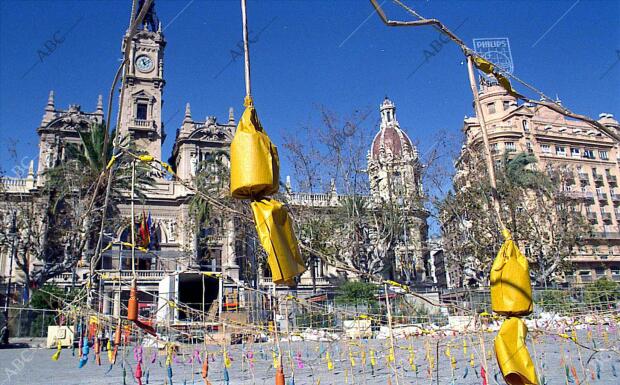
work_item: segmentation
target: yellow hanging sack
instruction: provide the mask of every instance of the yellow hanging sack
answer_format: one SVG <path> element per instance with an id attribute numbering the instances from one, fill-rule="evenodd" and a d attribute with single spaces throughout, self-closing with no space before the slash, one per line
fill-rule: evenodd
<path id="1" fill-rule="evenodd" d="M 230 190 L 232 197 L 240 199 L 261 198 L 265 196 L 275 194 L 279 187 L 279 160 L 277 150 L 263 129 L 258 117 L 251 98 L 246 97 L 245 104 L 246 108 L 242 116 L 231 144 L 230 151 L 231 162 L 230 169 Z"/>
<path id="2" fill-rule="evenodd" d="M 286 208 L 278 201 L 271 199 L 264 199 L 260 201 L 253 201 L 251 205 L 254 215 L 255 223 L 260 241 L 268 256 L 267 260 L 271 271 L 274 284 L 284 284 L 290 286 L 294 284 L 293 278 L 301 274 L 306 270 L 304 262 L 301 256 L 296 238 L 294 232 L 291 219 Z"/>
<path id="3" fill-rule="evenodd" d="M 527 260 L 522 254 L 512 239 L 509 231 L 504 228 L 503 233 L 505 241 L 493 263 L 490 276 L 492 310 L 497 313 L 508 316 L 520 316 L 530 314 L 533 309 L 531 284 L 529 274 L 529 269 Z"/>
<path id="4" fill-rule="evenodd" d="M 517 318 L 507 318 L 503 323 L 494 342 L 495 349 L 497 360 L 503 376 L 508 385 L 538 385 L 535 368 L 525 343 L 525 339 L 527 334 L 527 327 L 521 319 Z"/>

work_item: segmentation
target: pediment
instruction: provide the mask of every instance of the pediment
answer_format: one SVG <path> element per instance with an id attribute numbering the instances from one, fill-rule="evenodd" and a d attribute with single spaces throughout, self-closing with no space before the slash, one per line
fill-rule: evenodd
<path id="1" fill-rule="evenodd" d="M 140 99 L 138 98 L 145 99 L 150 99 L 154 96 L 144 90 L 141 90 L 137 92 L 132 94 L 132 97 L 135 99 Z"/>
<path id="2" fill-rule="evenodd" d="M 191 133 L 188 139 L 195 140 L 206 141 L 228 142 L 232 141 L 232 134 L 228 128 L 215 125 L 203 127 L 197 129 Z"/>

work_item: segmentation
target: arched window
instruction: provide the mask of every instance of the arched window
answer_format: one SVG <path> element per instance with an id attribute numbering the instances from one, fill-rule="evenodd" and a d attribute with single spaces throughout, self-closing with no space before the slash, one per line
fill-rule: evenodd
<path id="1" fill-rule="evenodd" d="M 522 123 L 523 130 L 526 132 L 529 132 L 529 122 L 527 120 L 523 120 Z"/>

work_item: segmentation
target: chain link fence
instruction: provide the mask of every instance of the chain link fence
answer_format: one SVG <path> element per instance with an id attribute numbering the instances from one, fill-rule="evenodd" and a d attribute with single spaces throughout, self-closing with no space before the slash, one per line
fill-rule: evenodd
<path id="1" fill-rule="evenodd" d="M 9 317 L 9 328 L 10 338 L 28 337 L 33 338 L 39 337 L 44 338 L 47 336 L 47 328 L 51 325 L 57 325 L 57 312 L 53 310 L 41 309 L 19 308 L 11 307 L 8 309 Z M 5 325 L 5 318 L 4 314 L 0 318 L 0 325 Z"/>

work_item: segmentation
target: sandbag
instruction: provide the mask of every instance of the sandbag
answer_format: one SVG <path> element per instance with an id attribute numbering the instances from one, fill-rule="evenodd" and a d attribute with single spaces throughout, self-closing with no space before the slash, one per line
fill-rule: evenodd
<path id="1" fill-rule="evenodd" d="M 503 323 L 494 341 L 495 350 L 498 363 L 505 381 L 509 385 L 538 385 L 535 368 L 526 345 L 525 340 L 527 333 L 527 328 L 524 322 L 518 318 L 507 318 Z"/>
<path id="2" fill-rule="evenodd" d="M 260 198 L 277 193 L 279 186 L 279 160 L 277 150 L 262 127 L 251 99 L 246 97 L 246 108 L 239 123 L 230 148 L 230 192 L 233 197 L 240 199 Z"/>
<path id="3" fill-rule="evenodd" d="M 292 221 L 286 208 L 278 201 L 271 199 L 265 199 L 258 201 L 253 201 L 251 205 L 254 215 L 255 223 L 261 244 L 269 256 L 267 260 L 271 271 L 274 284 L 283 284 L 291 286 L 294 282 L 293 278 L 303 273 L 306 269 L 305 265 L 300 253 L 298 244 L 293 230 Z"/>
<path id="4" fill-rule="evenodd" d="M 531 313 L 533 309 L 531 283 L 530 279 L 528 262 L 512 239 L 510 233 L 505 229 L 503 233 L 505 240 L 492 265 L 490 276 L 492 310 L 497 313 L 508 316 L 518 316 L 527 315 Z"/>

